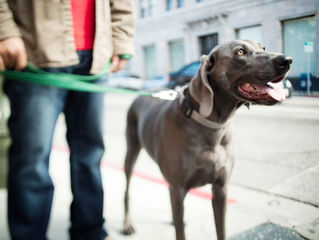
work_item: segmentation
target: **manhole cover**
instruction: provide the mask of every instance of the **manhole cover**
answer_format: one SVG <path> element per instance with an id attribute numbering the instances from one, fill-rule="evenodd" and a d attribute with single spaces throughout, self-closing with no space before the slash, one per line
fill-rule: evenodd
<path id="1" fill-rule="evenodd" d="M 259 226 L 255 227 L 237 235 L 230 238 L 228 239 L 231 240 L 305 240 L 305 238 L 301 237 L 298 233 L 290 229 L 282 227 L 278 225 L 271 223 L 266 223 Z"/>

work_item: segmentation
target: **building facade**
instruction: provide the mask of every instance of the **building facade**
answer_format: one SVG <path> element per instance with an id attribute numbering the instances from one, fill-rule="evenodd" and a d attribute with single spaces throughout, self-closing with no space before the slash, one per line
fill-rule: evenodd
<path id="1" fill-rule="evenodd" d="M 176 70 L 186 64 L 199 59 L 202 54 L 207 54 L 215 45 L 236 39 L 251 39 L 262 43 L 268 51 L 282 52 L 293 57 L 294 61 L 289 77 L 294 81 L 294 86 L 298 88 L 298 80 L 302 74 L 310 71 L 313 78 L 313 87 L 319 86 L 318 82 L 319 72 L 319 0 L 135 0 L 136 14 L 136 33 L 135 44 L 136 54 L 130 64 L 130 70 L 141 75 L 147 79 L 166 74 Z"/>

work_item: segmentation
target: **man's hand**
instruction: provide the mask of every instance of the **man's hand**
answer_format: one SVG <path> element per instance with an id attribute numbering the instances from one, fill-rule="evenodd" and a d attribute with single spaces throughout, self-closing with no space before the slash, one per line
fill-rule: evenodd
<path id="1" fill-rule="evenodd" d="M 26 67 L 27 61 L 27 56 L 23 40 L 19 37 L 12 37 L 0 41 L 0 70 L 11 69 L 18 70 L 22 70 Z"/>
<path id="2" fill-rule="evenodd" d="M 127 61 L 127 59 L 119 59 L 121 58 L 117 55 L 113 55 L 111 59 L 111 68 L 112 72 L 116 72 L 125 68 Z"/>

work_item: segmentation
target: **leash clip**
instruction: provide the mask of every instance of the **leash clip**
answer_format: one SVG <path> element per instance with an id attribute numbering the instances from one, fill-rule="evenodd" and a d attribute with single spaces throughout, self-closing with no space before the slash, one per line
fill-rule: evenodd
<path id="1" fill-rule="evenodd" d="M 164 90 L 166 91 L 162 91 L 152 94 L 152 97 L 158 98 L 164 100 L 171 100 L 171 101 L 176 99 L 177 95 L 177 92 L 173 90 Z"/>

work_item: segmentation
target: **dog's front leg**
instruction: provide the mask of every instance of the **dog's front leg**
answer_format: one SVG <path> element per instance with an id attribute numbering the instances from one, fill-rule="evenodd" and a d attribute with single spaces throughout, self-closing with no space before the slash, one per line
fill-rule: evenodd
<path id="1" fill-rule="evenodd" d="M 217 234 L 218 240 L 225 240 L 226 238 L 225 227 L 225 223 L 226 207 L 227 187 L 225 183 L 223 182 L 219 182 L 213 185 L 213 199 L 212 201 L 214 212 L 215 225 Z"/>
<path id="2" fill-rule="evenodd" d="M 184 205 L 183 203 L 186 193 L 185 189 L 178 187 L 174 187 L 170 185 L 169 189 L 172 209 L 173 220 L 175 228 L 176 236 L 176 240 L 185 240 L 184 222 L 183 217 L 184 219 Z"/>

